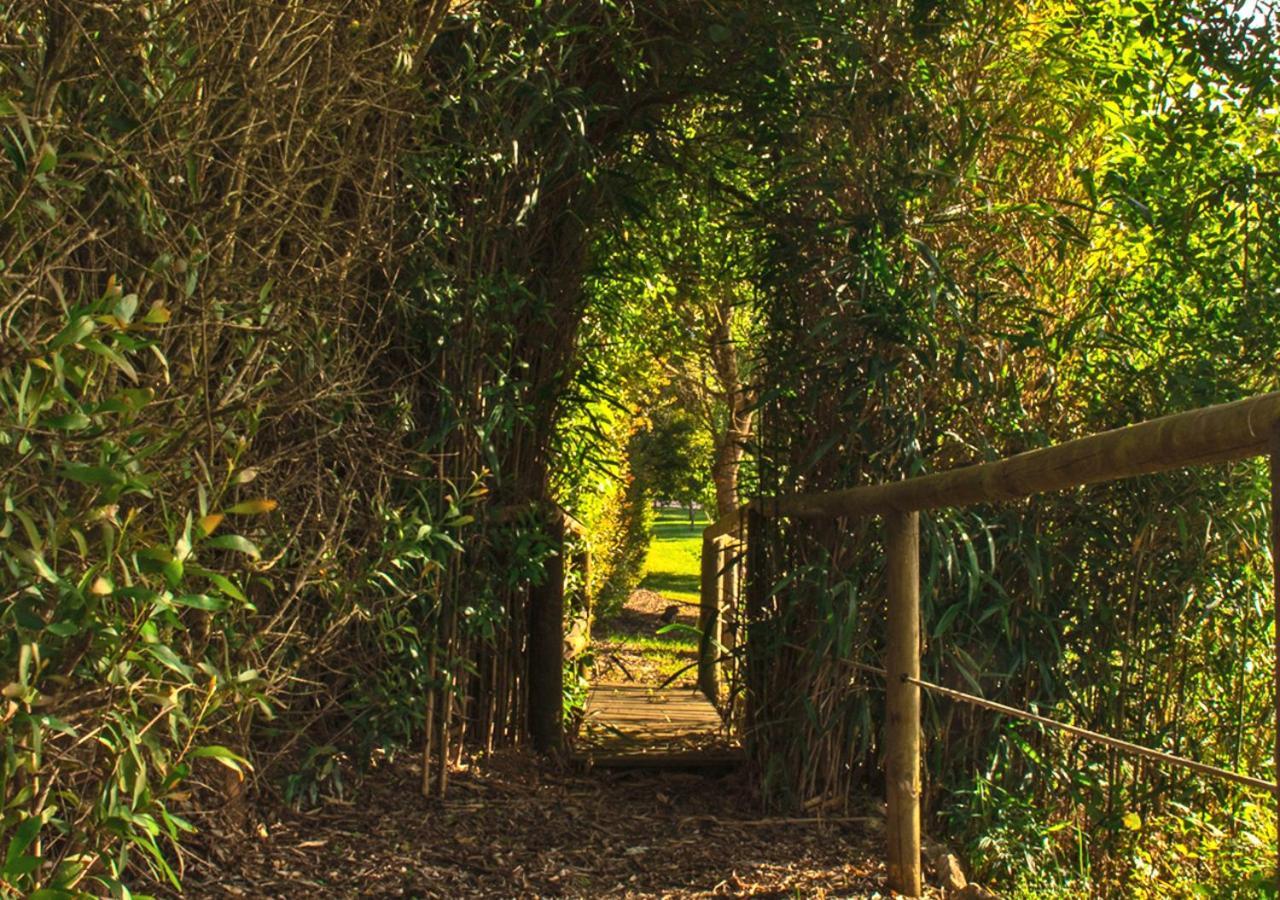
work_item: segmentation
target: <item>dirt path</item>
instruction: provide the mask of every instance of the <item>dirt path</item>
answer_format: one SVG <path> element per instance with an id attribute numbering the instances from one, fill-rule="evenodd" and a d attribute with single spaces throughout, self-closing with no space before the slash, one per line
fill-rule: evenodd
<path id="1" fill-rule="evenodd" d="M 420 798 L 415 765 L 407 759 L 381 765 L 361 787 L 359 804 L 332 802 L 301 812 L 283 812 L 263 823 L 262 837 L 210 842 L 187 862 L 188 897 L 251 897 L 575 897 L 876 897 L 885 887 L 877 818 L 820 825 L 764 818 L 742 775 L 564 773 L 515 752 L 496 757 L 485 770 L 457 772 L 445 801 Z"/>

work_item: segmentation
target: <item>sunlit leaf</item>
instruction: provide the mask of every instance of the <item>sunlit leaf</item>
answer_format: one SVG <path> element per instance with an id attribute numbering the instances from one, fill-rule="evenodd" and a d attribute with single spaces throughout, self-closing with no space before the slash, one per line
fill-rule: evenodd
<path id="1" fill-rule="evenodd" d="M 263 498 L 249 500 L 240 502 L 230 507 L 227 512 L 231 514 L 239 514 L 243 515 L 260 514 L 270 512 L 277 508 L 278 504 L 276 500 Z"/>

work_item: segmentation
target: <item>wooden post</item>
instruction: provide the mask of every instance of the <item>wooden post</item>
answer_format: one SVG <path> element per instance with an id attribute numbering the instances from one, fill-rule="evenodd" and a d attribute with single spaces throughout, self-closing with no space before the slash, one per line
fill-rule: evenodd
<path id="1" fill-rule="evenodd" d="M 909 897 L 919 897 L 922 889 L 921 858 L 920 783 L 921 732 L 919 688 L 904 679 L 920 677 L 919 525 L 917 512 L 886 514 L 886 547 L 888 584 L 885 757 L 889 887 Z"/>
<path id="2" fill-rule="evenodd" d="M 584 620 L 583 633 L 584 645 L 581 652 L 590 647 L 594 612 L 590 581 L 591 577 L 591 558 L 586 539 L 580 536 L 582 550 L 577 559 L 582 587 L 582 600 Z"/>
<path id="3" fill-rule="evenodd" d="M 719 588 L 721 545 L 717 539 L 704 537 L 701 552 L 701 574 L 699 620 L 700 637 L 698 667 L 698 686 L 711 703 L 719 704 L 719 682 L 717 661 L 720 626 L 719 603 Z"/>
<path id="4" fill-rule="evenodd" d="M 557 552 L 547 561 L 544 581 L 530 590 L 530 622 L 528 642 L 529 728 L 535 750 L 541 753 L 553 753 L 561 748 L 563 723 L 563 649 L 564 633 L 565 531 L 563 518 L 554 510 L 547 524 L 548 533 Z"/>
<path id="5" fill-rule="evenodd" d="M 1276 730 L 1273 752 L 1275 765 L 1274 780 L 1280 784 L 1280 426 L 1273 426 L 1269 436 L 1269 451 L 1271 494 L 1271 549 L 1273 561 L 1273 620 L 1275 646 L 1273 680 L 1273 688 L 1276 711 L 1273 726 Z M 1277 888 L 1280 888 L 1280 789 L 1275 796 L 1277 808 Z"/>
<path id="6" fill-rule="evenodd" d="M 746 686 L 743 699 L 744 738 L 753 744 L 757 743 L 756 735 L 763 729 L 767 719 L 762 708 L 769 698 L 766 688 L 767 670 L 759 637 L 753 642 L 750 638 L 762 628 L 774 578 L 764 528 L 764 516 L 753 507 L 748 509 L 745 519 L 744 610 L 740 614 L 738 640 L 743 643 L 745 654 L 741 657 L 740 682 Z"/>
<path id="7" fill-rule="evenodd" d="M 727 541 L 724 547 L 724 551 L 721 561 L 722 568 L 720 601 L 721 619 L 721 641 L 726 650 L 731 650 L 735 644 L 734 636 L 725 626 L 739 618 L 737 611 L 737 584 L 740 549 Z"/>

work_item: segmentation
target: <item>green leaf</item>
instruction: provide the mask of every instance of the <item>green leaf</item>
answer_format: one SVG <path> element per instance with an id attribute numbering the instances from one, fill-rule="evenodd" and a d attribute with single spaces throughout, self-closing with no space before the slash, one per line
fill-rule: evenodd
<path id="1" fill-rule="evenodd" d="M 58 158 L 56 152 L 50 144 L 46 143 L 40 148 L 38 159 L 34 171 L 34 175 L 43 175 L 53 170 L 57 163 Z"/>
<path id="2" fill-rule="evenodd" d="M 64 620 L 51 623 L 46 626 L 46 631 L 60 637 L 69 637 L 79 633 L 83 630 L 82 626 L 78 623 Z"/>
<path id="3" fill-rule="evenodd" d="M 216 760 L 228 768 L 238 773 L 243 773 L 244 768 L 253 769 L 248 760 L 224 746 L 218 745 L 207 745 L 195 749 L 189 755 L 194 758 L 208 758 Z"/>
<path id="4" fill-rule="evenodd" d="M 13 871 L 15 866 L 23 865 L 18 861 L 23 858 L 27 849 L 35 840 L 43 824 L 40 817 L 32 817 L 24 820 L 15 828 L 6 853 L 5 866 L 5 873 Z"/>
<path id="5" fill-rule="evenodd" d="M 97 326 L 96 322 L 90 317 L 86 315 L 77 317 L 59 332 L 47 345 L 47 349 L 53 350 L 71 344 L 77 343 L 85 338 L 95 330 Z"/>
<path id="6" fill-rule="evenodd" d="M 168 586 L 172 589 L 176 589 L 181 582 L 184 574 L 184 564 L 182 560 L 175 556 L 164 563 L 161 570 Z"/>
<path id="7" fill-rule="evenodd" d="M 35 610 L 33 598 L 25 596 L 19 599 L 13 606 L 14 621 L 21 627 L 33 631 L 42 631 L 46 625 L 44 618 Z"/>
<path id="8" fill-rule="evenodd" d="M 680 623 L 676 622 L 662 626 L 654 634 L 661 635 L 674 632 L 683 632 L 700 637 L 702 633 L 699 629 L 684 623 Z"/>
<path id="9" fill-rule="evenodd" d="M 130 293 L 122 297 L 117 303 L 115 309 L 115 315 L 125 323 L 131 322 L 137 310 L 139 301 L 137 293 Z"/>
<path id="10" fill-rule="evenodd" d="M 179 595 L 171 601 L 176 605 L 208 611 L 219 611 L 227 608 L 228 604 L 224 599 L 203 594 Z"/>
<path id="11" fill-rule="evenodd" d="M 247 554 L 256 560 L 261 558 L 261 554 L 258 548 L 250 541 L 242 536 L 233 534 L 214 537 L 204 542 L 204 546 L 238 551 Z"/>
<path id="12" fill-rule="evenodd" d="M 127 375 L 131 381 L 137 382 L 137 372 L 129 361 L 113 349 L 96 339 L 87 339 L 83 343 L 86 349 L 107 360 Z"/>
<path id="13" fill-rule="evenodd" d="M 145 650 L 158 661 L 168 668 L 187 678 L 191 677 L 193 673 L 192 668 L 182 661 L 168 644 L 147 644 Z"/>
<path id="14" fill-rule="evenodd" d="M 60 416 L 54 417 L 44 420 L 43 424 L 50 428 L 69 431 L 82 430 L 92 425 L 92 420 L 82 412 L 75 412 Z"/>
<path id="15" fill-rule="evenodd" d="M 70 464 L 61 471 L 61 476 L 77 482 L 108 487 L 120 485 L 125 482 L 125 478 L 113 470 L 105 467 Z"/>
<path id="16" fill-rule="evenodd" d="M 43 727 L 55 731 L 71 736 L 77 736 L 78 733 L 74 727 L 60 719 L 48 714 L 33 715 L 34 720 Z"/>
<path id="17" fill-rule="evenodd" d="M 192 574 L 205 577 L 224 594 L 242 603 L 248 603 L 246 595 L 228 578 L 222 574 L 201 568 L 189 567 L 188 571 Z"/>

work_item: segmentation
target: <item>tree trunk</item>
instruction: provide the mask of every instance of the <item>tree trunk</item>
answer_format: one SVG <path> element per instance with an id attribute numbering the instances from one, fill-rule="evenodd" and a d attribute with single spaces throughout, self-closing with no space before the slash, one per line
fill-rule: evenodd
<path id="1" fill-rule="evenodd" d="M 742 453 L 742 445 L 735 434 L 729 432 L 717 436 L 712 474 L 715 491 L 717 518 L 727 515 L 738 507 L 738 474 Z"/>
<path id="2" fill-rule="evenodd" d="M 727 417 L 723 429 L 714 435 L 715 451 L 712 473 L 715 490 L 718 517 L 722 517 L 738 508 L 738 474 L 745 444 L 750 436 L 753 415 L 748 390 L 740 381 L 738 353 L 732 334 L 734 309 L 731 296 L 726 295 L 719 304 L 709 339 L 709 349 L 716 380 L 727 411 Z"/>

